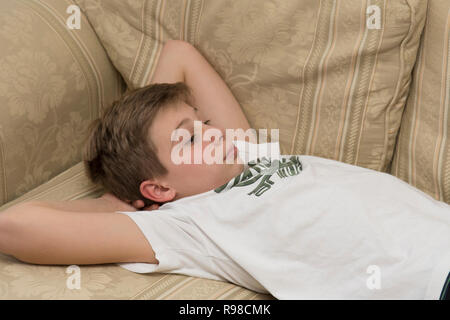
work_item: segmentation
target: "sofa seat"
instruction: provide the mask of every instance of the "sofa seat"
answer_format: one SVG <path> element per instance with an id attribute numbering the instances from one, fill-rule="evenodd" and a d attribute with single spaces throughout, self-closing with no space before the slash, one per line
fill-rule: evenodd
<path id="1" fill-rule="evenodd" d="M 235 300 L 257 300 L 276 299 L 270 295 L 261 294 L 227 282 L 193 277 L 177 274 L 154 273 L 140 274 L 129 271 L 115 264 L 93 265 L 80 265 L 80 290 L 69 284 L 74 273 L 69 266 L 49 265 L 36 265 L 24 263 L 11 256 L 0 253 L 0 300 L 13 299 L 130 299 L 147 300 L 162 299 L 175 300 L 179 299 L 194 300 L 214 300 L 218 299 Z M 0 212 L 13 204 L 33 200 L 72 200 L 86 198 L 95 198 L 103 194 L 104 190 L 92 185 L 85 174 L 83 166 L 81 162 L 38 187 L 0 208 Z"/>

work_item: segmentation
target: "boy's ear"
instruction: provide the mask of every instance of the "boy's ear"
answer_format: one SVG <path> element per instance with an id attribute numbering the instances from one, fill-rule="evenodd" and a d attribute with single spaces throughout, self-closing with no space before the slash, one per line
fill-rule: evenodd
<path id="1" fill-rule="evenodd" d="M 176 193 L 176 189 L 169 187 L 165 187 L 157 183 L 149 181 L 144 181 L 141 185 L 140 189 L 142 195 L 146 198 L 151 200 L 155 202 L 162 203 L 170 201 L 175 197 Z"/>

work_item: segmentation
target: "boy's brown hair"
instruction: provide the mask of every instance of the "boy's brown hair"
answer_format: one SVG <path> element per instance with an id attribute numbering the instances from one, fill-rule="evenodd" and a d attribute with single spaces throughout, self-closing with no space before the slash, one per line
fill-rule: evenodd
<path id="1" fill-rule="evenodd" d="M 121 200 L 143 200 L 146 207 L 155 202 L 143 197 L 139 189 L 141 182 L 163 176 L 168 173 L 167 169 L 163 166 L 157 156 L 156 147 L 149 134 L 149 130 L 158 112 L 181 101 L 193 106 L 192 93 L 189 87 L 183 82 L 175 83 L 156 83 L 130 91 L 106 108 L 101 116 L 90 124 L 83 153 L 83 162 L 89 178 L 93 183 L 102 186 L 106 191 L 111 193 Z"/>

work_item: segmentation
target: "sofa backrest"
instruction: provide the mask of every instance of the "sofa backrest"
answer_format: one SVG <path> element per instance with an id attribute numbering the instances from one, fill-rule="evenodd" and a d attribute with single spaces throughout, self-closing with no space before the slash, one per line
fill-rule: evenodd
<path id="1" fill-rule="evenodd" d="M 420 45 L 420 49 L 413 77 L 411 91 L 402 120 L 398 143 L 390 172 L 438 200 L 450 203 L 450 0 L 429 0 L 427 19 Z"/>
<path id="2" fill-rule="evenodd" d="M 141 87 L 149 83 L 158 61 L 162 46 L 169 39 L 180 39 L 192 43 L 215 68 L 228 85 L 239 102 L 252 127 L 256 129 L 267 129 L 270 140 L 270 129 L 279 129 L 280 148 L 283 154 L 306 154 L 329 158 L 385 172 L 390 163 L 408 91 L 419 42 L 425 19 L 427 1 L 419 0 L 396 1 L 384 0 L 363 1 L 359 0 L 331 1 L 303 0 L 273 1 L 246 0 L 234 1 L 223 0 L 161 1 L 110 0 L 101 2 L 94 0 L 75 0 L 88 17 L 114 64 L 130 87 Z"/>
<path id="3" fill-rule="evenodd" d="M 86 18 L 82 18 L 80 29 L 69 30 L 66 23 L 70 16 L 67 10 L 73 1 L 49 0 L 31 1 L 1 0 L 0 5 L 0 85 L 0 205 L 7 203 L 44 183 L 67 169 L 80 162 L 82 155 L 81 150 L 87 129 L 92 120 L 97 119 L 102 110 L 126 90 L 123 80 L 112 64 Z"/>

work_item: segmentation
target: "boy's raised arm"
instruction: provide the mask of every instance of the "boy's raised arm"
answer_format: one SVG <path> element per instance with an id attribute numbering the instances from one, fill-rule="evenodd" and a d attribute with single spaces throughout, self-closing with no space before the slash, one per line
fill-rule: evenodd
<path id="1" fill-rule="evenodd" d="M 72 212 L 33 205 L 33 203 L 24 203 L 0 212 L 0 252 L 11 255 L 24 262 L 36 264 L 60 264 L 64 265 L 77 264 L 97 264 L 127 262 L 134 262 L 157 263 L 153 249 L 136 224 L 126 215 L 113 212 Z"/>
<path id="2" fill-rule="evenodd" d="M 164 45 L 156 68 L 152 78 L 151 83 L 166 83 L 185 82 L 192 90 L 196 106 L 199 111 L 199 117 L 204 120 L 211 120 L 210 124 L 225 129 L 242 129 L 245 131 L 250 128 L 249 123 L 244 114 L 240 105 L 225 82 L 211 65 L 196 48 L 187 42 L 179 40 L 168 40 Z"/>

